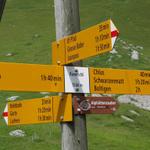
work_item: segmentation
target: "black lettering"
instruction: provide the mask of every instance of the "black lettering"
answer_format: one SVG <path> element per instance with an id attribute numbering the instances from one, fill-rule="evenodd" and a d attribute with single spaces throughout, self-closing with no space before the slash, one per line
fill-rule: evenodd
<path id="1" fill-rule="evenodd" d="M 136 79 L 135 81 L 136 85 L 150 85 L 150 80 L 140 79 Z"/>
<path id="2" fill-rule="evenodd" d="M 84 47 L 84 43 L 80 43 L 82 42 L 78 43 L 77 44 L 77 49 L 83 48 Z"/>
<path id="3" fill-rule="evenodd" d="M 67 38 L 67 44 L 71 43 L 72 42 L 76 42 L 77 39 L 76 34 L 75 36 L 71 36 Z"/>
<path id="4" fill-rule="evenodd" d="M 67 48 L 68 53 L 69 52 L 73 51 L 77 49 L 76 45 L 72 46 L 68 46 Z"/>
<path id="5" fill-rule="evenodd" d="M 141 91 L 140 87 L 135 87 L 136 89 L 136 93 L 140 93 Z"/>
<path id="6" fill-rule="evenodd" d="M 68 56 L 68 61 L 69 61 L 79 58 L 79 54 L 76 54 Z"/>
<path id="7" fill-rule="evenodd" d="M 50 81 L 56 81 L 54 82 L 58 81 L 56 82 L 61 81 L 62 81 L 62 76 L 61 78 L 58 74 L 58 76 L 50 75 L 41 75 L 41 80 L 45 81 L 49 80 Z"/>
<path id="8" fill-rule="evenodd" d="M 100 32 L 109 28 L 109 24 L 102 24 L 104 25 L 99 25 L 99 32 Z"/>
<path id="9" fill-rule="evenodd" d="M 110 48 L 110 44 L 108 43 L 104 44 L 100 44 L 96 46 L 96 52 L 98 52 L 109 49 Z"/>
<path id="10" fill-rule="evenodd" d="M 94 69 L 93 72 L 94 75 L 104 75 L 104 71 L 103 71 L 100 69 Z"/>
<path id="11" fill-rule="evenodd" d="M 42 105 L 51 104 L 51 100 L 49 99 L 42 99 Z"/>
<path id="12" fill-rule="evenodd" d="M 15 111 L 10 111 L 10 116 L 17 116 L 17 112 Z"/>
<path id="13" fill-rule="evenodd" d="M 44 113 L 51 112 L 51 108 L 49 107 L 41 107 L 43 108 L 38 108 L 38 113 Z"/>
<path id="14" fill-rule="evenodd" d="M 16 118 L 15 118 L 11 120 L 10 119 L 10 124 L 15 124 L 20 123 L 20 119 Z"/>
<path id="15" fill-rule="evenodd" d="M 143 77 L 150 77 L 150 72 L 140 72 L 140 76 Z"/>
<path id="16" fill-rule="evenodd" d="M 110 38 L 110 34 L 108 32 L 107 34 L 103 34 L 96 36 L 95 37 L 95 42 L 97 43 L 101 41 L 106 40 Z"/>
<path id="17" fill-rule="evenodd" d="M 76 76 L 83 77 L 85 75 L 83 73 L 73 72 L 69 72 L 69 75 L 72 76 Z"/>
<path id="18" fill-rule="evenodd" d="M 18 108 L 22 107 L 22 103 L 10 103 L 10 108 Z"/>
<path id="19" fill-rule="evenodd" d="M 52 116 L 48 115 L 40 115 L 39 117 L 38 115 L 38 120 L 41 121 L 45 121 L 52 120 Z"/>
<path id="20" fill-rule="evenodd" d="M 124 84 L 124 79 L 102 79 L 98 77 L 96 77 L 98 78 L 94 77 L 94 83 L 103 83 L 116 84 Z"/>
<path id="21" fill-rule="evenodd" d="M 111 91 L 111 87 L 107 87 L 99 85 L 97 86 L 98 85 L 94 85 L 94 91 L 96 92 L 97 91 L 101 91 L 105 93 L 110 92 Z"/>

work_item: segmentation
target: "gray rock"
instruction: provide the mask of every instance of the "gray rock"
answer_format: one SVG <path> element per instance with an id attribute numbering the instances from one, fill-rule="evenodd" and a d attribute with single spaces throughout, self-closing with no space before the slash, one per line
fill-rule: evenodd
<path id="1" fill-rule="evenodd" d="M 139 116 L 141 115 L 137 112 L 133 110 L 129 110 L 129 112 L 137 116 Z"/>
<path id="2" fill-rule="evenodd" d="M 128 103 L 133 104 L 138 107 L 143 109 L 148 110 L 150 111 L 150 96 L 148 95 L 124 95 L 120 96 L 117 98 L 120 103 Z"/>
<path id="3" fill-rule="evenodd" d="M 12 96 L 5 99 L 8 101 L 12 101 L 16 100 L 19 96 Z"/>
<path id="4" fill-rule="evenodd" d="M 9 135 L 15 137 L 22 137 L 26 136 L 25 132 L 22 130 L 19 129 L 9 132 Z"/>
<path id="5" fill-rule="evenodd" d="M 39 94 L 46 95 L 51 94 L 48 92 L 39 92 L 41 93 Z"/>
<path id="6" fill-rule="evenodd" d="M 134 122 L 134 120 L 124 115 L 120 115 L 122 116 L 120 117 L 126 121 L 130 122 Z"/>

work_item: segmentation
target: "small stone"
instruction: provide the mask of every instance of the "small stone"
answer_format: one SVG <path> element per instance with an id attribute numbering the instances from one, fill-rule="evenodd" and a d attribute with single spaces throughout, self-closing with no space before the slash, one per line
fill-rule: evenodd
<path id="1" fill-rule="evenodd" d="M 131 103 L 130 95 L 120 95 L 122 96 L 118 96 L 117 100 L 121 103 Z"/>
<path id="2" fill-rule="evenodd" d="M 49 96 L 47 95 L 45 96 L 43 97 L 45 98 L 49 98 Z"/>
<path id="3" fill-rule="evenodd" d="M 102 97 L 102 95 L 100 94 L 91 94 L 91 96 L 96 97 Z"/>
<path id="4" fill-rule="evenodd" d="M 141 115 L 137 112 L 133 110 L 129 110 L 129 112 L 137 116 L 139 116 Z"/>
<path id="5" fill-rule="evenodd" d="M 40 94 L 44 95 L 51 94 L 49 92 L 40 92 Z"/>
<path id="6" fill-rule="evenodd" d="M 113 97 L 117 94 L 102 94 L 104 96 Z"/>
<path id="7" fill-rule="evenodd" d="M 121 55 L 117 55 L 117 57 L 122 58 L 122 56 Z"/>
<path id="8" fill-rule="evenodd" d="M 138 49 L 144 50 L 143 49 L 143 47 L 138 45 L 138 46 L 135 47 Z"/>
<path id="9" fill-rule="evenodd" d="M 118 53 L 114 47 L 110 52 L 112 54 L 117 54 Z"/>
<path id="10" fill-rule="evenodd" d="M 8 101 L 12 101 L 16 100 L 19 96 L 12 96 L 5 99 Z"/>
<path id="11" fill-rule="evenodd" d="M 106 61 L 111 62 L 112 60 L 112 56 L 110 56 L 110 58 Z"/>
<path id="12" fill-rule="evenodd" d="M 131 54 L 131 59 L 134 60 L 139 60 L 139 53 L 140 52 L 133 50 Z"/>
<path id="13" fill-rule="evenodd" d="M 13 56 L 13 53 L 7 53 L 8 54 L 4 55 L 8 57 Z"/>
<path id="14" fill-rule="evenodd" d="M 117 100 L 121 103 L 128 103 L 133 104 L 138 107 L 142 109 L 149 110 L 150 112 L 150 96 L 148 95 L 120 95 L 122 96 L 118 96 Z"/>
<path id="15" fill-rule="evenodd" d="M 9 132 L 9 135 L 15 137 L 22 137 L 26 136 L 25 132 L 23 130 L 17 129 L 19 130 L 16 130 Z"/>
<path id="16" fill-rule="evenodd" d="M 129 50 L 131 48 L 128 46 L 122 46 L 123 49 Z"/>
<path id="17" fill-rule="evenodd" d="M 35 38 L 39 38 L 41 36 L 39 34 L 35 34 L 34 37 Z"/>
<path id="18" fill-rule="evenodd" d="M 40 137 L 36 134 L 38 133 L 34 133 L 32 136 L 32 142 L 36 142 L 40 141 Z"/>
<path id="19" fill-rule="evenodd" d="M 126 121 L 130 122 L 134 122 L 134 120 L 124 115 L 120 115 L 122 116 L 120 117 Z"/>

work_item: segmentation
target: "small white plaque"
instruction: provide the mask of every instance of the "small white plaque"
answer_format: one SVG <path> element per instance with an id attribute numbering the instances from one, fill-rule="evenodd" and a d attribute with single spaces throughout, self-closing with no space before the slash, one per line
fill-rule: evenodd
<path id="1" fill-rule="evenodd" d="M 89 80 L 89 73 L 88 68 L 82 67 L 71 67 L 66 66 L 64 67 L 65 77 L 65 92 L 68 93 L 90 93 Z"/>

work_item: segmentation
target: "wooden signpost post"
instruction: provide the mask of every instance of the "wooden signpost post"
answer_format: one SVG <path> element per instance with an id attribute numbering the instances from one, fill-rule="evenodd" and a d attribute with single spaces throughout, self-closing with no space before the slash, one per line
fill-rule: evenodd
<path id="1" fill-rule="evenodd" d="M 1 20 L 5 6 L 6 0 L 0 0 L 0 22 Z"/>
<path id="2" fill-rule="evenodd" d="M 55 13 L 56 33 L 56 39 L 59 40 L 63 38 L 66 36 L 73 34 L 80 31 L 80 23 L 79 4 L 79 0 L 54 0 Z M 87 142 L 87 137 L 86 120 L 86 116 L 84 115 L 74 115 L 73 120 L 72 122 L 61 123 L 61 150 L 86 150 L 88 149 Z M 82 66 L 82 61 L 71 64 L 71 65 L 78 66 Z M 61 51 L 59 54 L 59 55 L 64 56 Z M 80 94 L 76 94 L 76 96 L 80 97 Z M 59 63 L 54 63 L 53 61 L 53 64 L 61 64 Z M 52 60 L 54 60 L 53 57 L 52 55 Z M 56 56 L 57 58 L 57 54 L 56 52 Z M 53 52 L 55 53 L 54 49 Z"/>

